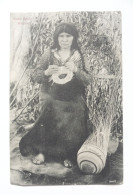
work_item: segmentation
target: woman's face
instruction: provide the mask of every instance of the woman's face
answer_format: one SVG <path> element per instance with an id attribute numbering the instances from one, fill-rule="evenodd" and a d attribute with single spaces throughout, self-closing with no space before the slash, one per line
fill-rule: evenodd
<path id="1" fill-rule="evenodd" d="M 73 36 L 72 35 L 65 32 L 61 33 L 60 33 L 58 37 L 58 42 L 61 49 L 70 49 L 72 45 L 73 40 Z"/>

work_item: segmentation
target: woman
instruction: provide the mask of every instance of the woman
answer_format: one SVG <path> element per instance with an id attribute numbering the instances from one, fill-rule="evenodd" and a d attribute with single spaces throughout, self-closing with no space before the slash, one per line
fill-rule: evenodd
<path id="1" fill-rule="evenodd" d="M 77 43 L 78 36 L 78 32 L 76 28 L 73 24 L 62 23 L 55 28 L 54 36 L 54 40 L 53 47 L 49 49 L 43 54 L 39 64 L 35 72 L 34 76 L 34 80 L 40 84 L 40 94 L 39 98 L 40 102 L 40 116 L 33 127 L 28 134 L 25 135 L 21 140 L 19 145 L 20 147 L 20 151 L 23 156 L 34 155 L 36 156 L 33 159 L 33 163 L 38 164 L 42 164 L 48 157 L 55 158 L 59 159 L 64 161 L 64 165 L 68 167 L 72 166 L 70 160 L 76 160 L 76 156 L 79 149 L 87 137 L 88 136 L 87 125 L 87 117 L 86 108 L 83 97 L 85 94 L 85 86 L 90 80 L 90 76 L 84 71 L 83 64 L 84 66 L 83 58 Z"/>

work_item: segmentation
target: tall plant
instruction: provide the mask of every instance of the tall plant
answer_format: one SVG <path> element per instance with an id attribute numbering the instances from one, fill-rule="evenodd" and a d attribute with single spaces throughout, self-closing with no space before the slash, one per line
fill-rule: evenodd
<path id="1" fill-rule="evenodd" d="M 81 48 L 82 53 L 87 57 L 85 61 L 85 68 L 93 75 L 93 79 L 91 83 L 87 85 L 86 94 L 86 100 L 87 106 L 89 110 L 88 115 L 89 115 L 89 119 L 93 124 L 95 128 L 100 127 L 101 124 L 108 124 L 114 134 L 121 135 L 122 133 L 122 89 L 121 68 L 122 64 L 121 59 L 121 16 L 120 12 L 59 12 L 55 13 L 48 13 L 40 14 L 36 17 L 32 21 L 30 25 L 31 39 L 31 45 L 29 49 L 29 53 L 25 57 L 25 63 L 30 62 L 25 72 L 25 74 L 21 80 L 27 80 L 26 85 L 17 86 L 17 90 L 21 96 L 18 102 L 15 96 L 14 101 L 10 107 L 18 107 L 16 115 L 21 115 L 17 119 L 17 121 L 24 120 L 28 122 L 35 121 L 39 114 L 38 107 L 38 98 L 37 94 L 40 86 L 33 82 L 32 75 L 39 61 L 41 56 L 45 51 L 45 49 L 52 45 L 52 38 L 55 26 L 61 22 L 71 22 L 75 24 L 79 32 L 79 44 Z"/>

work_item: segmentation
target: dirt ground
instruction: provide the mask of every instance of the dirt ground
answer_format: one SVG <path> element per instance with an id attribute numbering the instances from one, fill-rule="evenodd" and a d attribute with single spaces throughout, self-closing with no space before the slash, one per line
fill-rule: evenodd
<path id="1" fill-rule="evenodd" d="M 73 168 L 67 168 L 63 166 L 64 165 L 59 162 L 47 162 L 42 165 L 36 165 L 32 163 L 32 157 L 26 158 L 21 156 L 19 152 L 19 148 L 18 145 L 19 141 L 24 134 L 25 134 L 24 129 L 19 129 L 20 126 L 17 123 L 13 122 L 10 126 L 10 148 L 11 152 L 10 159 L 10 163 L 11 175 L 10 173 L 11 184 L 22 185 L 26 186 L 37 185 L 79 185 L 102 184 L 107 184 L 111 185 L 122 184 L 123 180 L 123 144 L 121 143 L 120 142 L 117 150 L 116 153 L 111 155 L 107 157 L 106 165 L 102 172 L 100 174 L 94 175 L 86 175 L 82 173 L 79 169 L 77 165 L 74 165 Z"/>

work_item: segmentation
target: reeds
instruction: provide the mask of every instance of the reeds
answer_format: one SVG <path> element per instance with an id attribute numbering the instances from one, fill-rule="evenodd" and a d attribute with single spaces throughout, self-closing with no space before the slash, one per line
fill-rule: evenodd
<path id="1" fill-rule="evenodd" d="M 16 108 L 16 114 L 17 120 L 24 120 L 22 116 L 24 112 L 23 111 L 27 112 L 29 120 L 36 118 L 35 112 L 39 112 L 38 103 L 38 96 L 35 96 L 39 89 L 39 85 L 36 85 L 32 80 L 32 74 L 37 65 L 39 61 L 41 56 L 46 48 L 52 45 L 52 38 L 55 27 L 58 23 L 63 22 L 71 22 L 75 24 L 79 32 L 79 45 L 81 46 L 81 50 L 84 55 L 87 56 L 87 63 L 85 63 L 85 67 L 93 77 L 92 82 L 88 84 L 86 91 L 86 101 L 88 109 L 89 120 L 93 123 L 94 127 L 94 133 L 96 133 L 96 137 L 98 136 L 105 135 L 107 142 L 110 131 L 117 133 L 122 133 L 122 118 L 119 122 L 119 125 L 117 124 L 122 115 L 122 73 L 121 69 L 122 65 L 121 54 L 121 12 L 59 12 L 57 13 L 50 13 L 38 14 L 32 21 L 30 25 L 31 41 L 30 39 L 31 44 L 29 49 L 29 53 L 24 57 L 27 59 L 25 65 L 24 63 L 25 68 L 19 81 L 16 81 L 15 88 L 11 91 L 12 100 L 11 105 L 11 109 Z M 121 127 L 118 131 L 117 126 Z"/>

